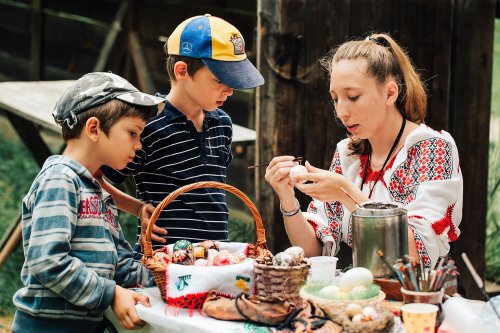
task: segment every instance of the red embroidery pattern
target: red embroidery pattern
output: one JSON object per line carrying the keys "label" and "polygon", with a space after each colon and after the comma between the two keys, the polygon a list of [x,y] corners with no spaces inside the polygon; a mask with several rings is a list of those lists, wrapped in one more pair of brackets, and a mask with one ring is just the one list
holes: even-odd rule
{"label": "red embroidery pattern", "polygon": [[451,143],[440,138],[430,138],[419,142],[412,146],[408,151],[406,160],[396,168],[390,179],[388,189],[392,198],[397,202],[408,204],[414,200],[419,184],[424,182],[438,180],[451,179],[453,167],[452,152],[452,147]]}
{"label": "red embroidery pattern", "polygon": [[317,209],[314,205],[312,201],[311,201],[308,207],[308,212],[310,212],[316,214],[317,214]]}
{"label": "red embroidery pattern", "polygon": [[437,221],[432,224],[432,227],[437,235],[441,235],[448,227],[449,229],[447,235],[448,235],[449,241],[453,242],[454,241],[458,238],[458,236],[456,232],[456,228],[452,221],[452,215],[455,204],[453,204],[447,208],[445,215],[443,218]]}
{"label": "red embroidery pattern", "polygon": [[422,262],[426,268],[431,268],[431,264],[429,256],[421,237],[420,236],[411,226],[410,227],[413,232],[413,236],[414,236],[418,252]]}
{"label": "red embroidery pattern", "polygon": [[334,154],[331,165],[329,169],[329,171],[336,172],[334,173],[342,174],[342,170],[340,162],[340,154],[338,150],[339,149],[337,149]]}
{"label": "red embroidery pattern", "polygon": [[329,202],[325,203],[325,210],[327,217],[328,221],[328,225],[335,240],[339,239],[341,232],[340,223],[343,219],[344,213],[341,202],[335,201],[337,202]]}

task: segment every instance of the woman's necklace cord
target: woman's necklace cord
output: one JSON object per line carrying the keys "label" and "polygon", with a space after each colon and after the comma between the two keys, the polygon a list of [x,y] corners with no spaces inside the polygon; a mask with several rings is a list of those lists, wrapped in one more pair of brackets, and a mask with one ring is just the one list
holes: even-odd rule
{"label": "woman's necklace cord", "polygon": [[[371,196],[376,184],[380,177],[386,165],[398,144],[404,131],[406,122],[406,118],[404,116],[403,118],[402,124],[401,126],[398,134],[380,170],[371,188],[369,193],[368,198],[371,199]],[[362,181],[361,183],[360,190],[362,190],[368,174],[368,169],[370,162],[371,150],[370,146],[369,148],[368,155],[364,170]],[[375,165],[372,166],[376,167]]]}

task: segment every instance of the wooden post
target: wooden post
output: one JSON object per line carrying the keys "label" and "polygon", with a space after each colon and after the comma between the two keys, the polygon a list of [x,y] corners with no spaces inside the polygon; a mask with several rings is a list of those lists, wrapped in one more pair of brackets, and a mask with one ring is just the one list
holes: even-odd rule
{"label": "wooden post", "polygon": [[[465,252],[480,275],[484,278],[485,266],[485,249],[488,169],[489,127],[491,99],[493,40],[495,9],[495,0],[479,0],[455,1],[455,20],[453,37],[456,41],[451,65],[452,87],[450,94],[450,127],[459,149],[461,166],[464,180],[464,205],[462,223],[460,227],[462,233],[454,247],[454,258],[459,259],[461,253]],[[458,260],[459,270],[467,291],[467,297],[483,299],[482,295],[462,260]]]}
{"label": "wooden post", "polygon": [[15,248],[21,239],[22,235],[22,231],[21,214],[10,224],[8,228],[5,232],[0,241],[0,269],[4,263]]}
{"label": "wooden post", "polygon": [[43,53],[42,50],[43,28],[42,19],[42,0],[32,0],[31,23],[31,58],[32,62],[31,71],[31,80],[40,80],[42,76]]}
{"label": "wooden post", "polygon": [[125,16],[129,7],[130,1],[131,0],[127,0],[122,2],[118,10],[114,20],[109,30],[99,56],[99,57],[93,70],[95,72],[100,72],[104,70],[108,60],[109,56],[114,45],[117,37],[119,33],[122,29],[122,23]]}
{"label": "wooden post", "polygon": [[142,91],[153,94],[157,91],[156,90],[155,85],[148,69],[147,63],[145,57],[138,35],[136,31],[129,31],[129,51],[135,67],[139,88]]}
{"label": "wooden post", "polygon": [[[332,109],[329,100],[327,76],[320,67],[318,60],[325,55],[332,45],[331,41],[342,31],[334,27],[331,21],[332,12],[336,7],[336,1],[317,1],[297,0],[283,1],[259,0],[258,5],[260,45],[258,57],[261,71],[267,83],[260,88],[256,120],[256,126],[258,138],[257,164],[269,161],[275,156],[284,155],[304,156],[312,165],[327,169],[333,155],[334,143],[342,136],[343,130],[335,125]],[[273,252],[281,250],[289,245],[276,197],[269,184],[262,180],[257,187],[257,201],[262,214],[269,239],[269,244]],[[304,211],[309,199],[297,193]],[[257,178],[263,179],[265,170],[257,169]]]}

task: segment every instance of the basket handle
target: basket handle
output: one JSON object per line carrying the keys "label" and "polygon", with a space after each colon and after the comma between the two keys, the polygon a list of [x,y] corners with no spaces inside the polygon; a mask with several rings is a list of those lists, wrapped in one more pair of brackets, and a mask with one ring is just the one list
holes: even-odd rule
{"label": "basket handle", "polygon": [[143,255],[147,257],[151,257],[153,253],[152,248],[151,236],[153,227],[162,210],[175,199],[180,195],[195,189],[208,188],[219,188],[227,191],[235,195],[241,199],[251,211],[255,222],[257,240],[255,245],[262,248],[267,248],[266,243],[265,231],[261,216],[254,204],[242,191],[230,185],[224,183],[212,181],[207,181],[203,182],[197,182],[183,186],[172,192],[164,199],[157,206],[151,217],[147,227],[144,242],[144,251]]}

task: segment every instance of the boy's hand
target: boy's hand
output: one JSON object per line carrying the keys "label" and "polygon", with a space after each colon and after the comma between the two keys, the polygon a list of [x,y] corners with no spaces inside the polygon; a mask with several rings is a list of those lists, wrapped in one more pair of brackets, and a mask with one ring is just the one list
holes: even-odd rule
{"label": "boy's hand", "polygon": [[[153,212],[154,212],[155,208],[152,204],[146,204],[145,207],[140,210],[139,216],[138,216],[141,222],[141,234],[139,239],[139,243],[141,247],[141,253],[143,250],[143,243],[148,225]],[[151,240],[154,241],[165,244],[167,240],[163,237],[158,235],[163,235],[163,236],[167,235],[168,231],[154,224],[151,236]]]}
{"label": "boy's hand", "polygon": [[139,302],[147,307],[152,307],[147,296],[126,289],[116,285],[115,289],[115,293],[112,305],[111,306],[113,311],[121,326],[125,329],[139,329],[143,327],[146,323],[139,318],[136,311],[135,306]]}

